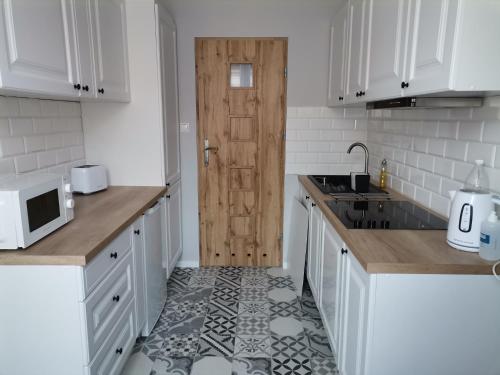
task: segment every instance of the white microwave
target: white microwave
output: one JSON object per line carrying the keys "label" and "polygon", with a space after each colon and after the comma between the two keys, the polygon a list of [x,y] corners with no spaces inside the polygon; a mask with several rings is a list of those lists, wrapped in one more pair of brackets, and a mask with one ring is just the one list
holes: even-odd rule
{"label": "white microwave", "polygon": [[74,215],[74,203],[71,186],[65,176],[54,174],[37,174],[33,175],[6,176],[0,179],[0,250],[26,248],[54,231],[73,219]]}

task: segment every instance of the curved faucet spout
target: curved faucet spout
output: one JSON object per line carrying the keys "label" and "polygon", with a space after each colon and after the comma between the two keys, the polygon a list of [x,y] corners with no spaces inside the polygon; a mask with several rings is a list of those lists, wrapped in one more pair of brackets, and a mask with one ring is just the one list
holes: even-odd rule
{"label": "curved faucet spout", "polygon": [[368,174],[369,153],[368,149],[366,145],[360,142],[356,142],[352,144],[351,144],[348,149],[347,152],[349,154],[351,153],[352,149],[356,147],[360,147],[364,150],[365,154],[365,173]]}

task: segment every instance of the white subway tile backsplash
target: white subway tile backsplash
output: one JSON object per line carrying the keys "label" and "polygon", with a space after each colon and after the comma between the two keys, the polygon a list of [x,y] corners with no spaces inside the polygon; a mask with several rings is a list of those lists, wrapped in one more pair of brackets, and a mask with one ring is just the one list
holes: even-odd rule
{"label": "white subway tile backsplash", "polygon": [[458,123],[454,122],[440,121],[438,125],[438,137],[443,138],[456,139],[457,137]]}
{"label": "white subway tile backsplash", "polygon": [[0,96],[0,174],[32,172],[38,170],[46,170],[56,173],[63,173],[68,174],[72,166],[84,163],[83,133],[82,129],[80,103],[24,98],[19,98]]}
{"label": "white subway tile backsplash", "polygon": [[468,145],[467,161],[472,162],[476,160],[484,160],[485,166],[493,166],[494,160],[494,152],[495,146],[491,144],[470,142]]}
{"label": "white subway tile backsplash", "polygon": [[332,127],[332,120],[330,119],[323,118],[321,119],[311,119],[309,123],[309,127],[312,129],[331,129]]}
{"label": "white subway tile backsplash", "polygon": [[308,129],[309,127],[309,120],[300,118],[288,118],[286,123],[287,131],[291,129]]}
{"label": "white subway tile backsplash", "polygon": [[14,136],[32,135],[33,133],[33,120],[30,118],[12,118],[14,119],[10,119],[10,125],[11,135]]}
{"label": "white subway tile backsplash", "polygon": [[461,140],[480,141],[482,137],[483,127],[483,122],[476,122],[462,121],[459,123],[458,138]]}
{"label": "white subway tile backsplash", "polygon": [[484,126],[483,137],[483,141],[498,144],[500,144],[500,121],[487,121],[489,122],[485,122]]}
{"label": "white subway tile backsplash", "polygon": [[466,155],[467,151],[467,143],[465,142],[452,140],[448,140],[446,141],[445,152],[445,157],[447,158],[459,160],[465,160]]}
{"label": "white subway tile backsplash", "polygon": [[342,131],[336,130],[322,130],[320,134],[320,139],[325,140],[342,140]]}
{"label": "white subway tile backsplash", "polygon": [[356,123],[360,123],[364,122],[362,120],[342,119],[334,119],[333,122],[333,128],[339,130],[350,130],[355,128],[356,127]]}

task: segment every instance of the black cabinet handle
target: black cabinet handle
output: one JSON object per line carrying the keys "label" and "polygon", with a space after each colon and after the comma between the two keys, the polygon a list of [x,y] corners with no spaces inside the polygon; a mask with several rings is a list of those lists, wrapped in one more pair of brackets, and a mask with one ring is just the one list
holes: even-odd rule
{"label": "black cabinet handle", "polygon": [[134,230],[134,234],[139,235],[140,235],[140,230]]}
{"label": "black cabinet handle", "polygon": [[356,94],[356,97],[359,97],[360,96],[360,92],[356,92],[355,96]]}
{"label": "black cabinet handle", "polygon": [[339,101],[343,101],[344,97],[343,99],[343,96],[339,96],[338,99]]}
{"label": "black cabinet handle", "polygon": [[347,249],[343,249],[342,247],[341,252],[341,254],[347,254],[348,252],[348,250]]}
{"label": "black cabinet handle", "polygon": [[112,300],[116,302],[119,302],[120,298],[120,297],[118,294],[117,296],[113,296]]}
{"label": "black cabinet handle", "polygon": [[364,96],[366,93],[367,92],[361,91],[360,92],[360,96]]}
{"label": "black cabinet handle", "polygon": [[311,199],[309,198],[311,197],[306,195],[305,198],[307,200]]}
{"label": "black cabinet handle", "polygon": [[89,90],[89,86],[87,85],[83,86],[82,85],[82,89],[83,91],[87,91],[88,93]]}
{"label": "black cabinet handle", "polygon": [[79,90],[81,89],[81,85],[78,83],[79,84],[74,84],[74,89]]}
{"label": "black cabinet handle", "polygon": [[410,87],[409,86],[409,82],[403,82],[405,81],[401,82],[401,87],[402,89]]}
{"label": "black cabinet handle", "polygon": [[114,252],[110,253],[110,255],[111,258],[117,259],[118,254],[116,253],[118,252]]}
{"label": "black cabinet handle", "polygon": [[172,197],[170,195],[166,195],[166,198],[169,199]]}
{"label": "black cabinet handle", "polygon": [[119,348],[117,349],[116,350],[116,354],[117,354],[121,355],[123,352],[123,348]]}
{"label": "black cabinet handle", "polygon": [[98,93],[103,94],[104,94],[104,88],[100,88],[99,90],[98,88]]}
{"label": "black cabinet handle", "polygon": [[317,205],[315,203],[311,203],[311,206],[314,207]]}
{"label": "black cabinet handle", "polygon": [[166,183],[166,186],[169,187],[170,185],[170,183]]}

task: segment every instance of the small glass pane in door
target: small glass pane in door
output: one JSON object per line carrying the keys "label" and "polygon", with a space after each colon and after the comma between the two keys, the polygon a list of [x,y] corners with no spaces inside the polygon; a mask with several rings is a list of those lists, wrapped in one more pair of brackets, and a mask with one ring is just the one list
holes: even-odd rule
{"label": "small glass pane in door", "polygon": [[252,64],[248,63],[242,63],[244,64],[236,63],[231,63],[231,70],[230,83],[231,87],[238,88],[249,88],[253,87],[253,68]]}

